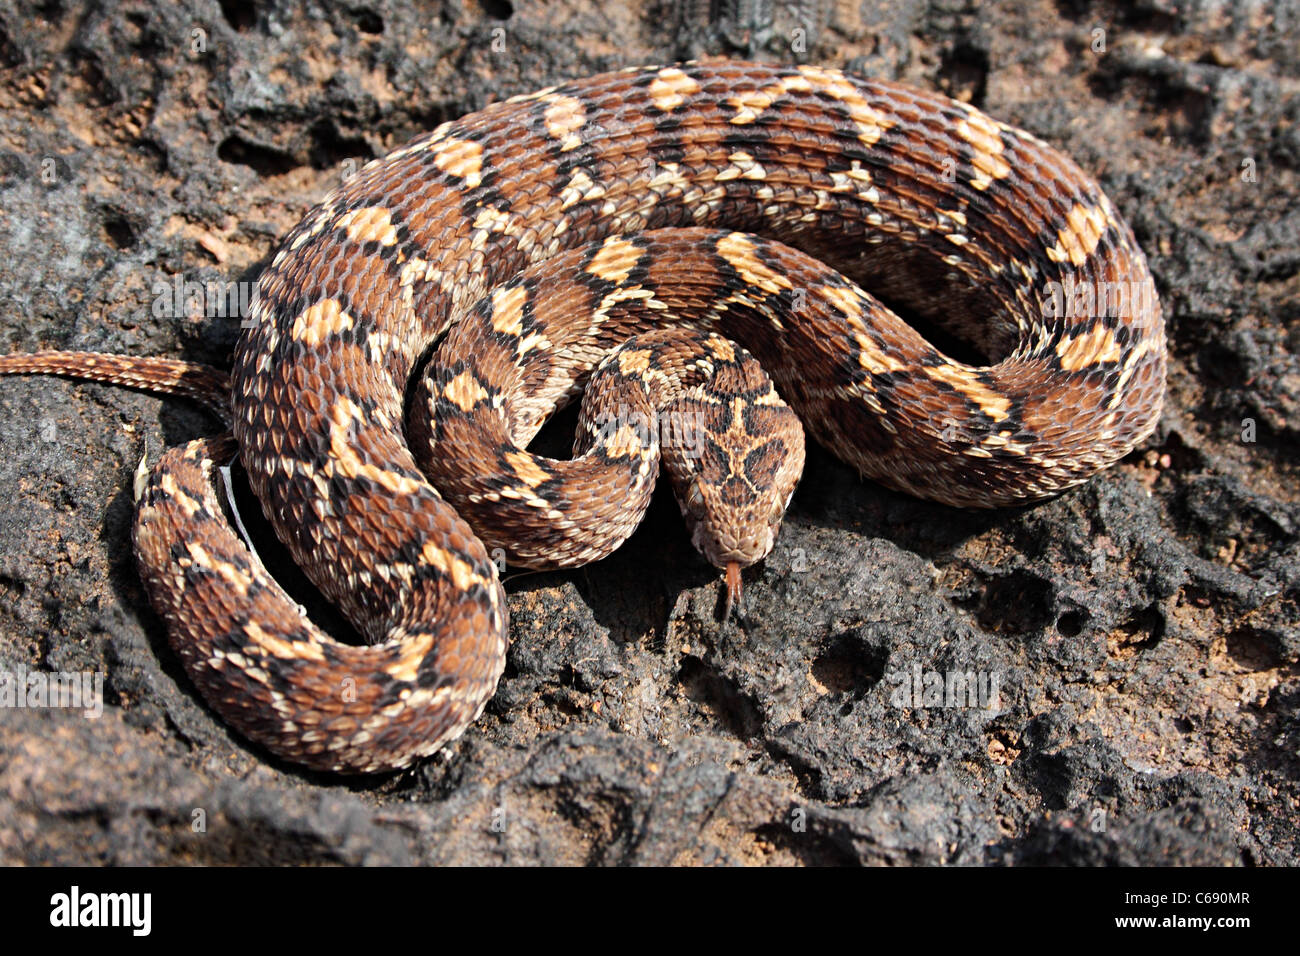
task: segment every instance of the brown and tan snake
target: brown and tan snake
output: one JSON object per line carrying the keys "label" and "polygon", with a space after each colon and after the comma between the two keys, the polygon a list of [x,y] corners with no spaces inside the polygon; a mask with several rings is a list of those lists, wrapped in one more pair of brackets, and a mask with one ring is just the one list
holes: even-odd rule
{"label": "brown and tan snake", "polygon": [[[266,268],[230,376],[188,363],[69,352],[5,356],[0,371],[65,374],[199,397],[233,423],[233,433],[166,451],[140,486],[134,540],[144,581],[186,669],[210,705],[244,735],[284,758],[320,770],[369,773],[407,766],[460,734],[490,700],[506,659],[508,610],[489,547],[533,568],[580,564],[605,555],[630,534],[649,496],[661,451],[696,543],[739,590],[739,569],[767,555],[803,463],[802,425],[835,455],[887,486],[954,506],[991,507],[1050,497],[1114,463],[1154,429],[1166,381],[1164,329],[1145,257],[1099,185],[1046,143],[944,96],[822,68],[718,63],[622,70],[504,101],[440,127],[364,168],[304,217]],[[233,531],[214,486],[214,470],[238,455],[268,519],[301,568],[372,644],[344,645],[314,626]],[[542,422],[592,380],[573,461],[555,461],[523,450]],[[845,275],[990,358],[976,366],[949,358]],[[407,395],[422,413],[404,430]]]}

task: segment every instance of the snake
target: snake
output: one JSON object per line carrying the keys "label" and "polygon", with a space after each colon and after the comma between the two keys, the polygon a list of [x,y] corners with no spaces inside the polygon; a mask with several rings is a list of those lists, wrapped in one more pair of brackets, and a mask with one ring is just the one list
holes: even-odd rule
{"label": "snake", "polygon": [[[169,449],[137,481],[133,542],[143,582],[187,673],[210,707],[237,732],[277,757],[313,770],[359,774],[395,771],[435,753],[479,718],[503,673],[508,647],[508,614],[499,565],[574,566],[602,557],[629,535],[662,460],[698,548],[726,574],[728,598],[739,591],[740,571],[768,554],[804,462],[803,432],[862,475],[889,488],[957,508],[995,508],[1049,499],[1117,462],[1156,428],[1167,373],[1164,325],[1148,264],[1131,230],[1096,181],[1054,147],[967,104],[933,92],[824,67],[714,61],[619,70],[508,98],[437,127],[351,174],[285,236],[262,275],[228,373],[180,360],[63,351],[0,357],[0,373],[57,373],[192,397],[208,405],[231,429]],[[219,472],[235,458],[287,553],[365,639],[351,644],[330,636],[283,590],[231,522]],[[527,446],[552,413],[583,395],[573,459],[544,458]]]}

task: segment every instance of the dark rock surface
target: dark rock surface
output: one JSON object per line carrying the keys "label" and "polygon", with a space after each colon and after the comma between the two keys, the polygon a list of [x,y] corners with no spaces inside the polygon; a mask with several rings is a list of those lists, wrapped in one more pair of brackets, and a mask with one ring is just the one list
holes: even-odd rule
{"label": "dark rock surface", "polygon": [[[825,453],[815,452],[774,555],[748,579],[749,624],[718,630],[716,575],[691,550],[671,502],[662,498],[624,551],[579,573],[524,576],[510,583],[513,648],[498,694],[478,724],[443,754],[405,773],[362,782],[300,774],[230,734],[194,693],[141,591],[129,549],[130,477],[141,456],[216,428],[190,406],[113,388],[49,380],[0,378],[0,670],[92,671],[104,675],[105,712],[95,720],[67,710],[0,709],[0,861],[132,863],[1044,863],[1297,864],[1300,672],[1300,364],[1300,2],[888,2],[871,0],[814,7],[801,59],[897,78],[959,96],[1060,146],[1101,179],[1149,254],[1170,328],[1172,361],[1167,414],[1147,446],[1087,486],[1039,507],[976,515],[916,501],[862,483]],[[343,173],[438,122],[505,96],[603,69],[708,53],[790,59],[791,24],[708,23],[693,4],[472,2],[316,5],[192,2],[0,3],[0,348],[88,348],[228,363],[239,320],[158,313],[155,283],[252,280],[284,233]],[[995,675],[996,707],[900,707],[914,670]]]}

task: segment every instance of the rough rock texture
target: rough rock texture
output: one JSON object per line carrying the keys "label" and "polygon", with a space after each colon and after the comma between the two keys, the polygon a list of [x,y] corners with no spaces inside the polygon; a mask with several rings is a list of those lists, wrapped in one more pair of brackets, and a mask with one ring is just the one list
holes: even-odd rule
{"label": "rough rock texture", "polygon": [[[174,2],[0,3],[0,10],[0,349],[89,348],[228,363],[239,320],[157,308],[156,283],[254,279],[281,235],[346,171],[440,121],[499,98],[602,69],[693,55],[742,55],[844,66],[949,92],[1058,144],[1101,179],[1149,253],[1169,323],[1173,357],[1167,413],[1147,447],[1086,487],[1037,508],[976,514],[918,502],[861,482],[825,453],[814,453],[774,556],[748,579],[749,623],[718,629],[716,574],[692,553],[671,502],[662,498],[624,551],[576,574],[522,576],[510,583],[513,647],[498,694],[477,726],[441,756],[404,773],[362,782],[299,774],[232,735],[208,712],[181,670],[135,576],[128,537],[131,474],[142,455],[216,428],[184,403],[60,380],[0,379],[0,668],[102,673],[106,708],[97,720],[66,710],[0,710],[0,862],[1297,864],[1300,618],[1300,206],[1300,3],[1295,0],[806,2],[803,35],[787,3],[771,23],[709,22],[706,3],[460,2],[427,5]],[[996,707],[918,707],[910,698],[912,669],[996,676]]]}

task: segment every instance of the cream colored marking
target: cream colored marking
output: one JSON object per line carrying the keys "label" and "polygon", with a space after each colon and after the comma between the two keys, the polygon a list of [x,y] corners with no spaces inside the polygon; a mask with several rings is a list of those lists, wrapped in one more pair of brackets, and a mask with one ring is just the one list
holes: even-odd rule
{"label": "cream colored marking", "polygon": [[956,133],[973,148],[972,166],[978,171],[971,181],[972,188],[984,190],[995,180],[1004,178],[1010,174],[1010,167],[1002,157],[1005,146],[996,123],[980,112],[968,108],[968,116],[957,124]]}
{"label": "cream colored marking", "polygon": [[1082,266],[1095,250],[1107,227],[1107,214],[1101,207],[1084,205],[1077,202],[1066,216],[1067,226],[1058,231],[1058,244],[1047,251],[1048,256],[1056,262],[1068,260],[1076,267]]}
{"label": "cream colored marking", "polygon": [[883,350],[877,338],[871,335],[861,316],[861,303],[854,290],[843,287],[825,286],[820,289],[820,295],[835,304],[838,309],[845,314],[847,321],[854,330],[853,336],[858,346],[858,360],[861,367],[875,376],[907,368],[907,363],[892,356]]}
{"label": "cream colored marking", "polygon": [[945,236],[949,241],[958,246],[964,246],[969,242],[969,238],[964,235],[956,233],[950,233]]}
{"label": "cream colored marking", "polygon": [[922,368],[926,374],[936,380],[947,384],[974,402],[984,414],[996,422],[1007,418],[1011,403],[1006,397],[990,389],[975,378],[971,370],[958,366],[945,364],[940,366],[927,366]]}
{"label": "cream colored marking", "polygon": [[533,350],[538,349],[545,349],[550,347],[551,343],[544,333],[540,331],[533,331],[526,336],[520,337],[516,350],[517,355],[521,357]]}
{"label": "cream colored marking", "polygon": [[579,169],[574,172],[567,185],[560,190],[561,210],[566,210],[584,200],[594,200],[604,197],[606,193],[605,188],[596,184],[585,170]]}
{"label": "cream colored marking", "polygon": [[677,68],[667,68],[660,71],[650,84],[648,89],[653,105],[662,112],[670,112],[683,104],[687,96],[698,92],[700,88],[696,81]]}
{"label": "cream colored marking", "polygon": [[448,274],[435,263],[428,262],[423,277],[426,282],[436,283],[445,291],[454,286],[455,277]]}
{"label": "cream colored marking", "polygon": [[374,332],[367,336],[367,346],[372,360],[380,360],[386,358],[391,352],[398,351],[405,353],[409,351],[409,346],[405,341],[395,340],[393,336],[383,332]]}
{"label": "cream colored marking", "polygon": [[304,224],[310,223],[309,227],[298,234],[289,244],[289,250],[296,250],[308,241],[318,235],[333,217],[336,192],[332,192]]}
{"label": "cream colored marking", "polygon": [[[423,633],[416,639],[407,639],[401,646],[401,652],[398,659],[384,668],[384,672],[396,680],[410,684],[416,680],[420,665],[433,647],[434,635],[430,633]],[[405,705],[398,703],[385,709],[386,716],[392,717],[401,712]],[[386,712],[396,706],[396,711],[390,714]]]}
{"label": "cream colored marking", "polygon": [[624,350],[619,353],[618,358],[620,372],[625,376],[639,376],[644,374],[649,367],[652,354],[650,350],[644,349]]}
{"label": "cream colored marking", "polygon": [[698,221],[702,222],[715,212],[718,205],[726,196],[726,186],[717,185],[707,191],[689,194],[691,201],[700,203],[691,213],[692,217]]}
{"label": "cream colored marking", "polygon": [[647,185],[652,190],[659,190],[663,187],[673,187],[679,191],[685,190],[691,183],[681,171],[679,164],[669,162],[657,165],[655,175]]}
{"label": "cream colored marking", "polygon": [[326,337],[354,327],[354,319],[343,310],[338,300],[333,298],[327,298],[308,307],[296,318],[290,333],[293,340],[303,342],[312,347],[317,347]]}
{"label": "cream colored marking", "polygon": [[382,430],[393,431],[397,430],[392,419],[382,405],[378,405],[372,411],[372,415],[375,421]]}
{"label": "cream colored marking", "polygon": [[833,304],[845,317],[850,326],[856,330],[866,331],[866,327],[862,319],[862,303],[856,291],[851,287],[826,285],[821,287],[817,291],[818,296]]}
{"label": "cream colored marking", "polygon": [[718,241],[717,248],[718,252],[746,282],[771,294],[779,293],[783,289],[794,288],[787,277],[776,272],[759,259],[753,244],[744,233],[732,233]]}
{"label": "cream colored marking", "polygon": [[189,542],[186,546],[194,564],[205,569],[214,571],[218,574],[242,596],[246,596],[249,587],[252,583],[252,579],[247,573],[228,562],[219,560],[209,555],[203,547],[197,542]]}
{"label": "cream colored marking", "polygon": [[454,554],[436,546],[433,542],[427,542],[421,552],[421,557],[426,564],[436,568],[450,577],[455,587],[462,592],[477,584],[487,584],[485,580],[475,572],[471,564]]}
{"label": "cream colored marking", "polygon": [[[839,193],[851,193],[855,194],[864,201],[873,204],[878,203],[881,197],[879,192],[870,182],[870,175],[864,170],[852,170],[845,172],[831,172],[832,184],[828,192]],[[831,204],[828,198],[822,197],[817,208],[829,208]],[[866,188],[858,188],[863,181],[867,183]],[[853,172],[862,172],[863,176],[854,176]]]}
{"label": "cream colored marking", "polygon": [[521,480],[530,488],[535,489],[541,484],[551,479],[551,475],[539,466],[531,455],[521,452],[514,451],[506,453],[504,457],[507,463]]}
{"label": "cream colored marking", "polygon": [[1111,330],[1098,322],[1092,329],[1081,335],[1060,342],[1057,347],[1057,353],[1062,370],[1074,371],[1100,364],[1118,362],[1123,356],[1123,351]]}
{"label": "cream colored marking", "polygon": [[161,489],[170,497],[178,503],[188,518],[192,519],[201,507],[201,502],[195,499],[180,487],[171,473],[163,473],[160,483]]}
{"label": "cream colored marking", "polygon": [[549,86],[531,93],[516,94],[505,101],[506,103],[518,103],[534,101],[540,99],[546,98],[555,92],[556,86]]}
{"label": "cream colored marking", "polygon": [[781,96],[794,91],[807,91],[811,89],[811,85],[805,77],[785,77],[767,87],[740,93],[728,99],[726,103],[736,111],[730,122],[736,125],[745,125],[753,122]]}
{"label": "cream colored marking", "polygon": [[644,300],[642,308],[663,311],[668,309],[667,304],[655,298],[653,292],[640,286],[629,287],[621,286],[611,291],[603,297],[599,306],[593,313],[593,320],[596,325],[602,324],[607,317],[609,310],[620,303],[640,300]]}
{"label": "cream colored marking", "polygon": [[470,370],[466,369],[452,379],[444,388],[444,397],[464,412],[470,412],[478,402],[488,398],[488,393]]}
{"label": "cream colored marking", "polygon": [[391,565],[378,565],[376,569],[386,581],[396,578],[409,588],[413,579],[415,569],[413,565],[404,562]]}
{"label": "cream colored marking", "polygon": [[841,71],[806,65],[799,68],[801,74],[811,80],[822,90],[828,93],[846,106],[850,117],[858,127],[860,140],[864,145],[872,146],[879,140],[882,133],[895,125],[895,120],[869,105],[861,91],[850,82]]}
{"label": "cream colored marking", "polygon": [[350,441],[353,437],[353,428],[364,423],[360,408],[347,397],[340,397],[332,407],[330,429],[330,453],[326,469],[329,474],[341,474],[351,479],[361,476],[368,478],[391,492],[402,495],[411,494],[420,486],[417,481],[382,468],[361,461]]}
{"label": "cream colored marking", "polygon": [[735,349],[732,343],[726,339],[719,336],[710,336],[706,343],[709,350],[718,361],[730,362],[734,362],[736,359]]}
{"label": "cream colored marking", "polygon": [[1125,369],[1134,370],[1141,362],[1143,356],[1153,353],[1162,353],[1165,347],[1165,340],[1163,334],[1148,336],[1144,334],[1141,338],[1130,342],[1130,351],[1125,361]]}
{"label": "cream colored marking", "polygon": [[314,473],[309,477],[317,491],[317,497],[311,501],[312,506],[319,518],[323,521],[334,514],[330,499],[330,489],[327,476],[319,473]]}
{"label": "cream colored marking", "polygon": [[267,633],[256,621],[249,621],[244,628],[246,634],[252,639],[253,643],[276,658],[291,659],[304,659],[322,663],[325,659],[323,651],[320,645],[313,641],[290,642]]}
{"label": "cream colored marking", "polygon": [[418,279],[424,279],[429,267],[428,260],[417,257],[408,261],[403,267],[399,275],[399,286],[408,287]]}
{"label": "cream colored marking", "polygon": [[[388,154],[387,161],[407,156],[433,148],[434,144],[443,139],[454,125],[453,121],[448,121],[439,125],[425,137],[416,140]],[[372,164],[367,164],[367,168]]]}
{"label": "cream colored marking", "polygon": [[715,178],[716,181],[726,181],[741,178],[752,180],[765,180],[766,172],[761,164],[757,163],[750,154],[740,151],[735,151],[728,158],[731,165],[720,171]]}
{"label": "cream colored marking", "polygon": [[[473,225],[475,229],[489,232],[508,233],[511,221],[509,214],[495,207],[485,206],[478,211]],[[477,235],[474,242],[478,241]]]}
{"label": "cream colored marking", "polygon": [[466,186],[470,188],[477,187],[481,182],[483,150],[481,145],[473,141],[458,139],[448,139],[432,145],[435,165],[444,172],[463,180]]}
{"label": "cream colored marking", "polygon": [[454,688],[449,685],[445,685],[437,688],[419,688],[411,692],[406,699],[407,706],[416,709],[435,709],[444,705],[447,699],[456,697]]}
{"label": "cream colored marking", "polygon": [[517,336],[522,333],[523,309],[528,297],[528,290],[524,285],[507,287],[497,287],[492,294],[492,305],[491,324],[494,331],[505,335]]}
{"label": "cream colored marking", "polygon": [[643,251],[633,243],[619,236],[611,236],[603,244],[584,271],[607,282],[618,283],[625,281],[641,259]]}
{"label": "cream colored marking", "polygon": [[629,424],[623,424],[605,445],[607,455],[612,458],[619,458],[623,457],[636,458],[641,456],[643,448],[642,440],[643,436],[642,431]]}
{"label": "cream colored marking", "polygon": [[855,332],[853,336],[859,348],[858,359],[860,366],[875,376],[898,371],[907,368],[907,364],[891,356],[882,350],[876,339],[864,332]]}
{"label": "cream colored marking", "polygon": [[[611,309],[621,302],[635,302],[643,298],[642,308],[649,308],[658,312],[668,311],[667,303],[655,298],[653,292],[640,286],[618,286],[602,298],[601,303],[590,315],[593,322],[593,331],[607,319]],[[599,355],[592,355],[592,359],[599,359]]]}
{"label": "cream colored marking", "polygon": [[394,245],[397,240],[396,230],[392,223],[390,210],[381,206],[370,206],[357,209],[345,214],[335,223],[335,227],[345,230],[350,240],[359,244],[375,240],[384,246]]}
{"label": "cream colored marking", "polygon": [[561,152],[574,149],[581,145],[582,140],[578,133],[587,120],[582,102],[577,99],[569,96],[556,96],[546,108],[543,115],[548,134],[553,138],[560,141]]}
{"label": "cream colored marking", "polygon": [[[744,423],[744,412],[749,403],[744,399],[736,397],[730,400],[729,405],[731,413],[726,434],[743,438],[747,436],[747,430]],[[732,455],[734,462],[734,453]]]}

